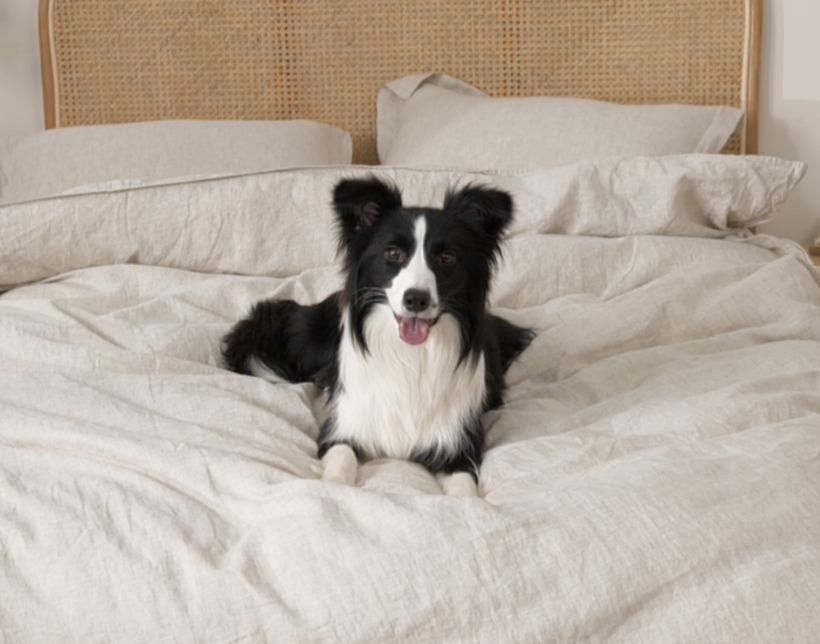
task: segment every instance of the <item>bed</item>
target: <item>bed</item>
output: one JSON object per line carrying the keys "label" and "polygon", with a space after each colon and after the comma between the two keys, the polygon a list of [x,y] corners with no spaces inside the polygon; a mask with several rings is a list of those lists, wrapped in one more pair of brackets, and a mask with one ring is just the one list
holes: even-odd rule
{"label": "bed", "polygon": [[[772,217],[807,170],[801,162],[756,156],[760,0],[505,1],[335,2],[296,0],[42,0],[40,10],[47,131],[3,141],[0,156],[0,637],[5,644],[59,642],[540,642],[811,642],[817,638],[820,579],[820,276],[798,244],[749,231]],[[323,394],[312,385],[273,384],[223,369],[219,340],[256,300],[273,296],[315,302],[339,286],[329,193],[338,179],[370,173],[395,181],[407,204],[436,205],[448,186],[475,182],[510,190],[517,209],[492,294],[492,309],[538,334],[509,372],[506,405],[487,415],[488,445],[477,499],[445,496],[434,476],[415,464],[381,459],[363,464],[353,487],[323,481],[315,447]]]}

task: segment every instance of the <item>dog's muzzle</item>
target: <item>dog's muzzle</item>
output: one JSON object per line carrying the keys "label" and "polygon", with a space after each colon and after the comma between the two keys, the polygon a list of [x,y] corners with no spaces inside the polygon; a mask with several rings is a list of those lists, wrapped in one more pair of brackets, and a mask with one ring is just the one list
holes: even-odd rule
{"label": "dog's muzzle", "polygon": [[430,329],[437,320],[433,317],[428,317],[432,303],[430,291],[425,289],[410,288],[402,296],[403,315],[395,315],[396,319],[399,325],[399,333],[402,340],[411,345],[421,344],[427,339]]}

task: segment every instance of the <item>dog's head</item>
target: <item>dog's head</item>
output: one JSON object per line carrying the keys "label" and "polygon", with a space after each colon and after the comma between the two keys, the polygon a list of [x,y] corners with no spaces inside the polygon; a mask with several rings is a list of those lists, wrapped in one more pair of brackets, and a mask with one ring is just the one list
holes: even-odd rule
{"label": "dog's head", "polygon": [[[362,318],[369,308],[376,305],[388,305],[395,316],[400,337],[409,344],[420,344],[426,340],[430,328],[445,312],[454,315],[462,325],[475,325],[474,317],[483,315],[493,269],[498,257],[502,235],[512,219],[513,200],[506,192],[472,185],[447,193],[442,209],[403,207],[400,193],[395,187],[375,178],[342,180],[335,188],[333,198],[339,226],[339,241],[346,271],[345,299],[356,317]],[[364,346],[364,339],[359,331],[358,339]]]}

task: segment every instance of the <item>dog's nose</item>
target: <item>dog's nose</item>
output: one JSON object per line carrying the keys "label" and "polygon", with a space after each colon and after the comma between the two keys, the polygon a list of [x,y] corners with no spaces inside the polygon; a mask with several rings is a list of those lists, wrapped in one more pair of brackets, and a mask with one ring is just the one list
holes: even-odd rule
{"label": "dog's nose", "polygon": [[403,302],[406,309],[410,312],[417,313],[426,310],[430,305],[431,298],[429,290],[417,289],[409,289],[404,293]]}

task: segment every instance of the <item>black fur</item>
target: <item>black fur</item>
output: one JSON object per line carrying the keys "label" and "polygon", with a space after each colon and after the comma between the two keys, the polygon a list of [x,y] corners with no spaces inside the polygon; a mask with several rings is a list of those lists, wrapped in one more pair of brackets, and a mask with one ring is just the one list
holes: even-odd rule
{"label": "black fur", "polygon": [[[417,451],[411,458],[434,472],[470,471],[475,476],[483,454],[484,434],[481,415],[503,403],[504,373],[533,339],[534,334],[486,311],[487,298],[504,231],[512,219],[512,198],[501,191],[472,186],[446,194],[443,209],[403,208],[399,190],[375,178],[340,181],[334,191],[333,198],[345,279],[344,288],[316,305],[304,306],[290,300],[258,302],[249,317],[239,322],[224,339],[223,350],[226,367],[241,373],[250,373],[250,358],[254,355],[278,375],[292,382],[312,382],[326,389],[331,401],[345,385],[338,378],[337,357],[341,334],[341,311],[348,308],[353,339],[364,353],[368,351],[363,324],[373,307],[388,301],[384,290],[402,266],[385,259],[386,248],[398,248],[410,256],[414,249],[413,223],[422,214],[427,220],[426,257],[439,258],[444,251],[452,253],[460,260],[450,265],[427,262],[436,277],[442,312],[452,314],[460,324],[461,358],[476,362],[484,354],[486,394],[483,407],[464,420],[461,447],[451,454],[440,450]],[[336,442],[333,437],[335,418],[331,412],[320,430],[318,453],[320,458]],[[356,444],[350,444],[359,457],[367,457]]]}
{"label": "black fur", "polygon": [[291,300],[265,300],[254,305],[249,316],[235,325],[223,340],[222,350],[224,363],[227,368],[238,373],[251,375],[250,360],[254,355],[279,376],[291,382],[312,382],[324,389],[332,384],[334,369],[340,338],[341,322],[338,291],[316,305],[302,306]]}

